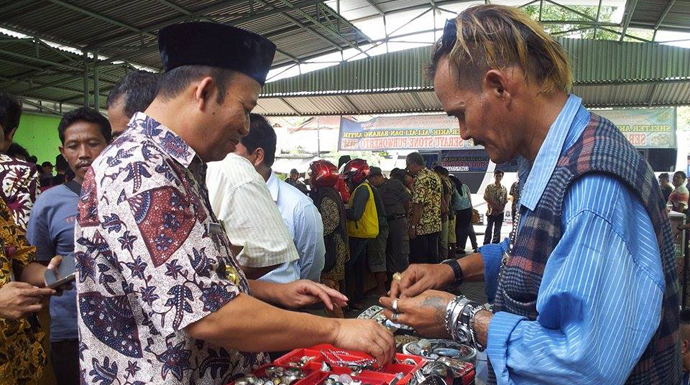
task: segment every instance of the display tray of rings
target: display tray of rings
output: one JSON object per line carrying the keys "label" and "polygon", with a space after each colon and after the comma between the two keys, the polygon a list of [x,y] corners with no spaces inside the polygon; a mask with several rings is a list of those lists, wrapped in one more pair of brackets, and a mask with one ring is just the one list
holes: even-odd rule
{"label": "display tray of rings", "polygon": [[294,350],[274,361],[274,363],[260,368],[253,372],[237,380],[229,385],[406,385],[413,377],[414,373],[424,366],[428,360],[421,357],[401,354],[396,354],[392,363],[379,367],[374,358],[362,352],[348,351],[340,349],[330,345],[319,345],[309,348]]}

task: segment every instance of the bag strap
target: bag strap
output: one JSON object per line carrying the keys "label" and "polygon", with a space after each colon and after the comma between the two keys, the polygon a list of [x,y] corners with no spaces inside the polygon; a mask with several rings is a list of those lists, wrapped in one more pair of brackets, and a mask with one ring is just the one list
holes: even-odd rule
{"label": "bag strap", "polygon": [[64,185],[78,196],[81,196],[81,184],[73,180],[64,183]]}

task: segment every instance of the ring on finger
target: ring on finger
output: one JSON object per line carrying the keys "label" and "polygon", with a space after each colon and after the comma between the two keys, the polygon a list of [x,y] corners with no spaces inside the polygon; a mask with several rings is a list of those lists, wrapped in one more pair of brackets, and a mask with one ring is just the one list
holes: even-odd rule
{"label": "ring on finger", "polygon": [[402,278],[402,274],[399,272],[397,272],[393,274],[392,279],[395,280],[400,281]]}
{"label": "ring on finger", "polygon": [[397,311],[393,313],[392,312],[391,319],[393,321],[397,321],[399,313]]}
{"label": "ring on finger", "polygon": [[399,299],[397,298],[393,300],[392,305],[392,310],[396,313],[398,313],[398,303]]}

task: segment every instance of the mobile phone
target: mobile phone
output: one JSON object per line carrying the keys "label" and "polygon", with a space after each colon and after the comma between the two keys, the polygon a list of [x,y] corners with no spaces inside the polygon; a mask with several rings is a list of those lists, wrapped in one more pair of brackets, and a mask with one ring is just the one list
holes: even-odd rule
{"label": "mobile phone", "polygon": [[64,255],[61,263],[54,269],[46,269],[44,276],[47,287],[53,289],[75,280],[75,263],[73,253],[69,253]]}

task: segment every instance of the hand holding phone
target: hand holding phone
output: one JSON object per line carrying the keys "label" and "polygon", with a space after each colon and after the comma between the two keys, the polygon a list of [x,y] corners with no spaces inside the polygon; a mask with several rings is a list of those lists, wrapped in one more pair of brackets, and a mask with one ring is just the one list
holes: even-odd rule
{"label": "hand holding phone", "polygon": [[62,261],[57,266],[53,267],[49,265],[44,274],[46,287],[56,289],[61,287],[75,280],[75,263],[73,253],[69,253],[62,257]]}

